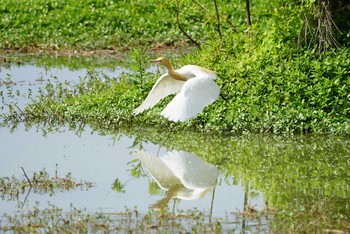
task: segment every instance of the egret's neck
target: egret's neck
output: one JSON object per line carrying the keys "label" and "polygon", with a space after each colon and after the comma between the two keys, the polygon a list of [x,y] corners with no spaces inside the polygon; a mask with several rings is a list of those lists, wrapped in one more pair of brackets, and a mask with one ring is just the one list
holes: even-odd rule
{"label": "egret's neck", "polygon": [[166,70],[167,68],[168,73],[173,79],[185,81],[187,80],[186,78],[174,70],[172,65],[169,63],[167,64],[165,64]]}

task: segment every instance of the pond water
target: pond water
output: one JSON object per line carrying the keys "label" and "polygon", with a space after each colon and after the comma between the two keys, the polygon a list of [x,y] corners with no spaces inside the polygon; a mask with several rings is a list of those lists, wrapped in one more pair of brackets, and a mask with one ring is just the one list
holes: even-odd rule
{"label": "pond water", "polygon": [[[0,84],[3,83],[0,87],[0,92],[4,92],[5,94],[9,94],[10,89],[12,95],[8,95],[6,101],[18,103],[19,107],[24,107],[26,103],[31,102],[29,98],[35,96],[40,88],[42,88],[49,82],[67,82],[76,83],[87,75],[89,68],[81,68],[75,69],[64,67],[56,68],[58,67],[45,67],[28,63],[24,64],[10,64],[5,67],[0,67]],[[108,76],[113,77],[118,77],[121,73],[130,71],[129,69],[118,67],[113,68],[102,68],[94,70],[97,72],[102,72]],[[2,102],[2,108],[6,108],[6,104]],[[1,100],[5,102],[5,99]]]}
{"label": "pond water", "polygon": [[[24,210],[30,210],[37,206],[44,208],[51,204],[67,211],[73,206],[78,209],[83,209],[87,212],[122,212],[136,207],[139,212],[146,213],[151,209],[166,207],[179,211],[195,209],[211,215],[210,218],[229,221],[226,228],[231,231],[233,223],[239,226],[255,226],[256,222],[233,222],[232,213],[245,211],[248,206],[252,210],[260,212],[271,208],[286,211],[290,215],[294,209],[304,212],[316,204],[323,203],[322,211],[332,218],[349,215],[349,192],[350,140],[346,137],[310,136],[289,137],[243,136],[225,136],[225,137],[194,135],[188,136],[188,143],[162,143],[150,140],[153,136],[147,136],[148,132],[131,134],[103,134],[86,125],[83,129],[76,129],[65,126],[49,130],[41,124],[28,127],[25,123],[21,123],[14,128],[6,125],[0,128],[0,178],[8,177],[25,178],[23,170],[30,176],[44,169],[52,176],[56,174],[62,177],[70,173],[75,180],[93,182],[93,187],[89,188],[41,193],[25,190],[14,200],[2,195],[0,201],[0,220],[5,219],[4,214],[15,214]],[[90,68],[86,67],[70,68],[65,66],[49,67],[28,62],[22,64],[11,63],[0,69],[1,113],[7,113],[9,103],[15,103],[21,109],[49,82],[77,82],[88,74]],[[117,77],[124,72],[131,72],[127,69],[117,65],[93,69],[112,77]],[[267,231],[269,223],[265,222],[266,228],[258,229]],[[239,232],[243,229],[234,227]],[[152,71],[156,68],[147,68]]]}
{"label": "pond water", "polygon": [[[45,168],[48,173],[54,176],[56,169],[62,177],[68,173],[72,173],[73,177],[79,180],[93,182],[95,186],[85,191],[76,190],[67,192],[57,192],[57,194],[29,194],[28,202],[34,205],[36,200],[45,205],[49,202],[60,207],[69,210],[71,202],[77,208],[92,211],[106,210],[111,211],[122,211],[127,207],[131,208],[136,207],[142,212],[146,212],[149,206],[164,198],[164,194],[152,195],[148,193],[149,181],[154,180],[147,176],[136,178],[130,174],[131,167],[130,163],[137,156],[130,147],[133,143],[133,139],[122,135],[117,141],[108,136],[101,136],[97,133],[93,133],[88,127],[78,136],[75,132],[65,129],[43,136],[41,131],[33,128],[26,130],[22,126],[12,132],[7,129],[1,129],[0,134],[2,147],[1,152],[1,177],[10,176],[23,177],[22,166],[28,175]],[[215,190],[213,214],[217,216],[222,216],[229,212],[243,210],[244,198],[244,187],[240,185],[233,186],[225,183],[218,172],[217,177],[219,182]],[[212,191],[208,191],[202,199],[178,201],[177,208],[186,210],[195,207],[201,210],[209,211],[211,207]],[[10,213],[17,209],[17,201],[0,200],[1,212]],[[144,144],[144,150],[155,155],[164,155],[167,151],[159,146],[151,144]],[[112,189],[113,182],[117,179],[125,184],[124,192],[117,192]],[[261,195],[251,201],[253,205],[263,206],[263,199]],[[19,201],[23,201],[27,194],[25,193],[19,197]],[[213,188],[215,183],[208,187]],[[145,171],[149,170],[144,167]]]}

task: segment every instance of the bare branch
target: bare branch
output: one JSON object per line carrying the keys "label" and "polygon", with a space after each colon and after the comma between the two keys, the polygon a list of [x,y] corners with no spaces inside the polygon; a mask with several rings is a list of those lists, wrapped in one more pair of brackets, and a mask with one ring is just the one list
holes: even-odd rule
{"label": "bare branch", "polygon": [[221,28],[220,23],[219,13],[218,11],[217,4],[216,0],[213,0],[214,5],[216,14],[217,29],[217,33],[218,32],[220,37],[222,37],[221,29],[219,28]]}
{"label": "bare branch", "polygon": [[176,6],[176,19],[177,25],[181,32],[193,43],[197,46],[200,47],[200,44],[196,41],[188,34],[186,32],[181,26],[179,16],[179,11],[180,13],[179,6],[179,1],[177,0],[176,3],[177,3]]}
{"label": "bare branch", "polygon": [[196,4],[198,6],[203,10],[207,12],[209,11],[206,9],[196,1],[194,0],[191,1]]}
{"label": "bare branch", "polygon": [[247,18],[247,22],[249,29],[251,27],[251,23],[250,8],[250,4],[249,0],[246,0],[246,8]]}
{"label": "bare branch", "polygon": [[234,33],[237,33],[238,31],[228,17],[226,19],[226,23],[228,23],[229,24],[231,28]]}

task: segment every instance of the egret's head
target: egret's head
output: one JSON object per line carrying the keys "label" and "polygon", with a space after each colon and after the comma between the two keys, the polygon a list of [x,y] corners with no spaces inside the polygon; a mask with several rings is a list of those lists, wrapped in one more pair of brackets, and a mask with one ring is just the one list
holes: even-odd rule
{"label": "egret's head", "polygon": [[158,63],[165,66],[166,67],[170,67],[171,65],[170,66],[170,61],[165,57],[160,57],[155,60],[150,60],[150,62]]}

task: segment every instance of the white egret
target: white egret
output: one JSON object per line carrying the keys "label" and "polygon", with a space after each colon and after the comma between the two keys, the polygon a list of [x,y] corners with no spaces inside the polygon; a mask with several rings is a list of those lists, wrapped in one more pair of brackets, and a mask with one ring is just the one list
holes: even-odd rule
{"label": "white egret", "polygon": [[165,197],[152,206],[154,208],[164,207],[172,198],[177,198],[185,200],[195,200],[201,198],[209,191],[214,188],[220,171],[214,166],[204,161],[194,154],[184,151],[179,151],[173,150],[160,157],[151,154],[141,150],[135,150],[134,154],[148,170],[151,175],[161,189],[168,191]]}
{"label": "white egret", "polygon": [[141,105],[134,110],[134,114],[138,114],[156,105],[160,100],[169,95],[176,93],[178,93],[170,102],[161,113],[161,115],[170,120],[175,122],[180,121],[185,121],[196,116],[203,111],[205,107],[215,102],[220,94],[220,88],[214,81],[218,76],[211,70],[195,65],[186,65],[175,71],[173,67],[168,59],[164,57],[160,57],[155,60],[151,60],[151,62],[156,62],[166,67],[167,73],[163,74],[156,82],[148,95]]}

